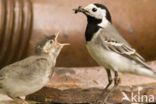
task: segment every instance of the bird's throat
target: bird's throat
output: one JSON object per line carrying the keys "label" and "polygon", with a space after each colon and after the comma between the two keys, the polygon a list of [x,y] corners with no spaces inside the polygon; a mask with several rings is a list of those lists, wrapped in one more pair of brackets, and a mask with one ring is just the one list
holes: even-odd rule
{"label": "bird's throat", "polygon": [[90,41],[95,33],[100,29],[100,26],[97,25],[103,21],[100,19],[96,19],[92,17],[88,16],[87,17],[88,23],[86,29],[85,36],[86,42]]}

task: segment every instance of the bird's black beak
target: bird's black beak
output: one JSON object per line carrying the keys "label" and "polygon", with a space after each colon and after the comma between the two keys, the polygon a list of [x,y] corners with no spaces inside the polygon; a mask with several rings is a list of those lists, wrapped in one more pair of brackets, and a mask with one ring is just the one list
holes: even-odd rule
{"label": "bird's black beak", "polygon": [[76,9],[73,9],[75,13],[81,12],[85,14],[85,15],[89,12],[80,6]]}

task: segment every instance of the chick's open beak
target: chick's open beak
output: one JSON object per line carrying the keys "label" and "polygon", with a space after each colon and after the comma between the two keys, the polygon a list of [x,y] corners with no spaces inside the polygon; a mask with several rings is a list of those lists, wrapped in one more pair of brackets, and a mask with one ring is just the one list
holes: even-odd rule
{"label": "chick's open beak", "polygon": [[73,9],[75,13],[81,12],[85,14],[89,11],[86,10],[80,6],[76,9]]}
{"label": "chick's open beak", "polygon": [[56,36],[54,41],[56,45],[60,46],[71,45],[68,43],[60,43],[58,42],[58,38],[59,32],[58,32],[54,35]]}

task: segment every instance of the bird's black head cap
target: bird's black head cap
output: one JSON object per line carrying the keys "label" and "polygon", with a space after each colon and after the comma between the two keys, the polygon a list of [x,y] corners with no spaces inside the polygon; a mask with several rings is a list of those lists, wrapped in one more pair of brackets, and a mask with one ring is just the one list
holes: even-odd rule
{"label": "bird's black head cap", "polygon": [[107,21],[108,19],[110,23],[112,23],[111,16],[109,12],[109,11],[106,6],[98,3],[94,3],[94,5],[102,9],[105,9],[106,11],[106,15]]}
{"label": "bird's black head cap", "polygon": [[42,49],[46,43],[46,42],[50,40],[54,40],[56,36],[54,35],[49,35],[51,36],[47,36],[40,40],[37,44],[35,48],[35,52],[36,54],[40,54],[42,50]]}

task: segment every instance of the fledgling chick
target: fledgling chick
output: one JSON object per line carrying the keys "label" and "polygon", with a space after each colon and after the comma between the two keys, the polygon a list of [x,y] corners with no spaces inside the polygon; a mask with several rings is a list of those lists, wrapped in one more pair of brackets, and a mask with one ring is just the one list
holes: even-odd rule
{"label": "fledgling chick", "polygon": [[[129,73],[156,78],[156,74],[145,62],[144,58],[136,52],[136,50],[131,47],[127,42],[120,34],[113,25],[111,21],[111,16],[108,10],[104,5],[96,3],[92,4],[90,4],[84,8],[80,7],[77,8],[79,9],[74,9],[75,13],[81,12],[86,15],[88,23],[87,25],[85,34],[86,46],[90,54],[96,62],[100,65],[105,67],[108,76],[108,80],[109,82],[106,87],[105,90],[111,85],[112,81],[111,70],[114,72],[115,76],[114,86],[110,92],[112,92],[115,87],[119,84],[118,72]],[[108,96],[105,99],[106,102]]]}
{"label": "fledgling chick", "polygon": [[67,43],[65,44],[58,43],[57,39],[58,35],[58,33],[55,35],[48,36],[43,39],[37,44],[36,49],[35,55],[33,55],[22,60],[14,63],[5,67],[0,70],[0,93],[6,94],[7,95],[14,100],[21,104],[29,104],[24,100],[19,97],[21,96],[25,96],[29,94],[33,93],[39,90],[48,82],[51,77],[53,73],[56,61],[57,58],[63,46],[68,45]]}

